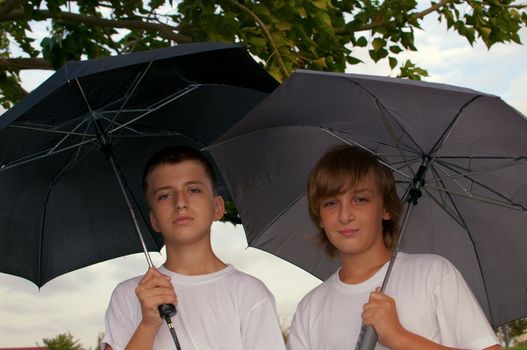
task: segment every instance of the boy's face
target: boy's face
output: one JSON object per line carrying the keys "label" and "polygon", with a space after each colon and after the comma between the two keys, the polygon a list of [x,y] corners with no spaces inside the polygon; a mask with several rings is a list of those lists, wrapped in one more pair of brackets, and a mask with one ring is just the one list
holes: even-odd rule
{"label": "boy's face", "polygon": [[356,186],[343,193],[321,201],[319,210],[320,216],[320,226],[325,232],[329,240],[335,247],[341,255],[345,254],[355,255],[367,252],[371,249],[380,248],[384,247],[384,243],[382,230],[382,220],[390,220],[390,214],[384,209],[382,193],[380,191],[374,177],[368,175],[358,182]]}
{"label": "boy's face", "polygon": [[163,234],[166,244],[174,243],[179,245],[188,244],[210,238],[210,229],[212,222],[221,218],[224,213],[224,203],[222,197],[214,195],[212,184],[203,167],[198,161],[187,160],[174,164],[163,164],[153,169],[147,177],[146,198],[149,204],[151,224],[154,229]]}

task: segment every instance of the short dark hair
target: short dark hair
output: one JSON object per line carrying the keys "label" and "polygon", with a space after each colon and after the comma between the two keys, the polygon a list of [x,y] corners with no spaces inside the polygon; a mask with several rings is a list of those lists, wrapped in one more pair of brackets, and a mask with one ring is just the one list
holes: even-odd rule
{"label": "short dark hair", "polygon": [[[391,169],[379,162],[375,155],[363,149],[354,146],[342,145],[331,149],[316,163],[309,176],[307,192],[310,216],[316,226],[320,228],[320,205],[323,200],[344,192],[354,186],[369,174],[373,175],[382,195],[385,210],[390,213],[391,218],[382,222],[384,245],[391,250],[396,244],[399,234],[399,220],[402,210],[402,204],[397,194],[393,175]],[[331,257],[337,256],[337,250],[328,239],[323,229],[319,230],[317,237],[321,246],[325,248],[327,254]]]}
{"label": "short dark hair", "polygon": [[210,180],[212,185],[213,193],[217,195],[217,181],[211,161],[201,151],[191,147],[182,145],[177,145],[162,149],[155,153],[148,161],[143,172],[143,190],[146,195],[148,185],[147,178],[150,173],[159,166],[169,164],[171,165],[190,160],[195,161],[202,165],[206,174]]}

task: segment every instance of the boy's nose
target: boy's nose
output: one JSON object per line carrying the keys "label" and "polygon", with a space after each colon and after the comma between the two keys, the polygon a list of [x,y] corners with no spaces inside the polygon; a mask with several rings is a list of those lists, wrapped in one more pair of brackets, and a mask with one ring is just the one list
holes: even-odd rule
{"label": "boy's nose", "polygon": [[353,210],[352,210],[350,205],[344,204],[342,204],[340,208],[338,217],[340,222],[344,224],[351,222],[354,218]]}
{"label": "boy's nose", "polygon": [[186,196],[182,194],[181,194],[176,197],[176,201],[175,206],[176,204],[176,210],[182,210],[188,208],[188,202]]}

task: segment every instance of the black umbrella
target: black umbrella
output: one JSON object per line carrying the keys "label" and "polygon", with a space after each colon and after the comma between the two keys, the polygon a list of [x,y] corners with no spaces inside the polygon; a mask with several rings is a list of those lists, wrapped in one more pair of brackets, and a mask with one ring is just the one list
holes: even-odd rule
{"label": "black umbrella", "polygon": [[99,262],[144,250],[151,265],[147,250],[159,251],[163,243],[162,238],[145,224],[148,211],[142,195],[142,169],[149,156],[159,149],[174,144],[185,144],[200,148],[210,143],[237,121],[278,84],[250,56],[244,48],[238,45],[198,43],[66,64],[22,101],[0,117],[0,271],[28,279],[40,287],[53,278],[67,272]]}
{"label": "black umbrella", "polygon": [[527,245],[527,119],[496,96],[468,89],[446,85],[370,76],[301,71],[294,74],[213,145],[209,149],[220,169],[236,204],[250,245],[284,258],[322,279],[329,277],[338,268],[338,262],[329,258],[317,247],[313,238],[318,231],[309,218],[306,197],[307,176],[317,160],[331,147],[338,144],[354,145],[370,151],[394,171],[400,196],[409,201],[400,250],[408,252],[436,253],[449,259],[462,273],[494,327],[527,315],[527,261],[524,256]]}

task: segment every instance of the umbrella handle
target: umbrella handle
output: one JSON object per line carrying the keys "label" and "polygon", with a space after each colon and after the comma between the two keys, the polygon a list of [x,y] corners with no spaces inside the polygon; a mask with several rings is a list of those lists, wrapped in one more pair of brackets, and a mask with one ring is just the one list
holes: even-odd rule
{"label": "umbrella handle", "polygon": [[171,334],[177,350],[181,350],[181,347],[178,340],[175,330],[174,326],[171,319],[172,316],[176,315],[177,311],[174,304],[162,304],[158,306],[158,310],[160,315],[162,319],[164,319],[167,324],[168,327]]}
{"label": "umbrella handle", "polygon": [[158,310],[161,318],[166,319],[167,317],[169,318],[175,315],[176,315],[177,311],[174,304],[163,304],[158,306]]}
{"label": "umbrella handle", "polygon": [[368,326],[363,325],[361,328],[361,331],[359,335],[355,350],[373,350],[377,344],[378,338],[377,334],[373,326],[368,325]]}

